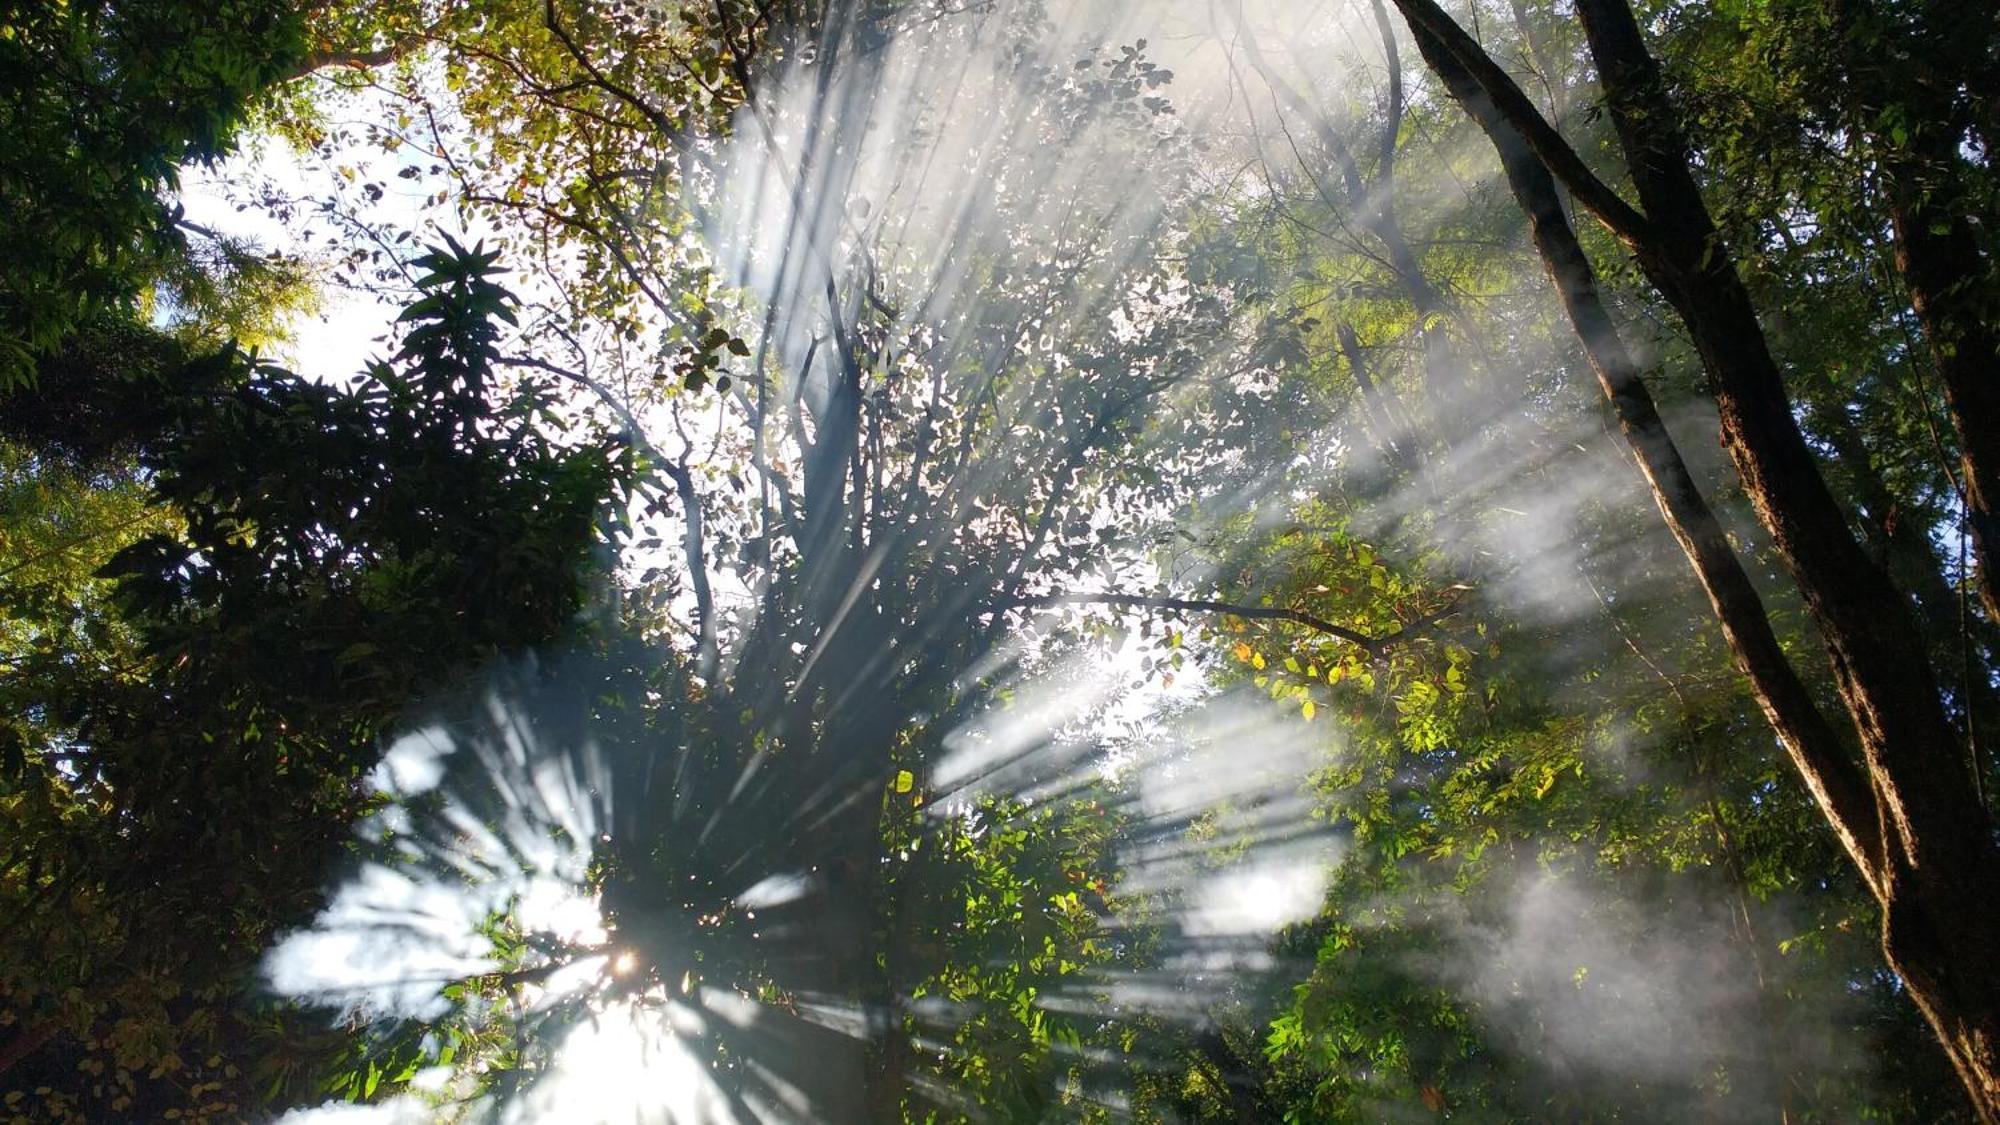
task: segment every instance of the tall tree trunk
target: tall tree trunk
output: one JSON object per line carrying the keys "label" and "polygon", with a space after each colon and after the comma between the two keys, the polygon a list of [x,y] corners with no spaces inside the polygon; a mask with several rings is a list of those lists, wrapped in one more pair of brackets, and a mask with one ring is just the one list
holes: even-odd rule
{"label": "tall tree trunk", "polygon": [[[2000,978],[1990,959],[2000,944],[2000,913],[1980,906],[2000,900],[2000,867],[1987,818],[1969,783],[1942,698],[1906,602],[1855,539],[1804,441],[1747,293],[1700,195],[1659,73],[1623,0],[1579,0],[1578,9],[1643,213],[1618,200],[1534,110],[1517,86],[1432,0],[1398,0],[1430,64],[1493,140],[1567,310],[1673,527],[1707,589],[1734,653],[1813,795],[1882,907],[1884,954],[1938,1035],[1983,1120],[2000,1123]],[[1735,589],[1733,553],[1724,558],[1702,526],[1698,495],[1685,494],[1651,403],[1594,290],[1594,277],[1557,205],[1552,172],[1628,243],[1647,277],[1677,310],[1715,387],[1724,441],[1754,507],[1787,562],[1825,642],[1837,687],[1860,737],[1866,780],[1856,778],[1824,721],[1777,650],[1753,591]]]}

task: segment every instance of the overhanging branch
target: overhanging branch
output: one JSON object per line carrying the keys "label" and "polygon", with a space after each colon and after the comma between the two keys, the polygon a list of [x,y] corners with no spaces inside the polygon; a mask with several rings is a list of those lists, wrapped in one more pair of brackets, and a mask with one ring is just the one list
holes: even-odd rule
{"label": "overhanging branch", "polygon": [[1284,607],[1251,605],[1206,599],[1192,599],[1099,592],[1081,592],[1021,596],[1008,599],[1005,604],[1022,607],[1094,604],[1128,608],[1210,613],[1250,620],[1277,620],[1286,621],[1350,643],[1377,657],[1391,645],[1411,639],[1451,612],[1455,605],[1449,604],[1419,617],[1388,634],[1373,636],[1339,625],[1303,611]]}
{"label": "overhanging branch", "polygon": [[286,81],[301,79],[324,70],[371,70],[397,63],[432,42],[437,41],[446,21],[441,17],[424,27],[395,38],[380,46],[367,46],[323,43],[306,53],[284,77]]}

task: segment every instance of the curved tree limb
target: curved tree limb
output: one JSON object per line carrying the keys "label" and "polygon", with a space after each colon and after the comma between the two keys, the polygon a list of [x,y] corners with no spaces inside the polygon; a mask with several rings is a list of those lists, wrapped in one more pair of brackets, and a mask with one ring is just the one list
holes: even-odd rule
{"label": "curved tree limb", "polygon": [[1208,599],[1187,599],[1100,591],[1026,595],[1009,598],[1003,604],[1025,607],[1091,604],[1130,608],[1212,613],[1249,620],[1278,620],[1290,622],[1350,643],[1377,658],[1392,645],[1410,640],[1456,609],[1455,602],[1423,615],[1388,634],[1372,636],[1302,611],[1286,607],[1253,605]]}
{"label": "curved tree limb", "polygon": [[328,69],[371,70],[397,63],[437,39],[444,26],[445,19],[441,17],[428,25],[379,46],[365,47],[324,43],[307,52],[284,77],[284,81],[298,80]]}

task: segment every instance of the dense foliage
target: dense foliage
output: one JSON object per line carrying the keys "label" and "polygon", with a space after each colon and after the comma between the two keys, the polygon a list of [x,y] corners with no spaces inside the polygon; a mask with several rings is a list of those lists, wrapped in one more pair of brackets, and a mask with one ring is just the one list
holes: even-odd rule
{"label": "dense foliage", "polygon": [[488,387],[493,330],[510,313],[487,256],[455,250],[432,255],[400,354],[344,387],[310,382],[230,349],[195,356],[148,328],[111,322],[38,365],[34,387],[7,396],[10,521],[23,532],[10,581],[6,748],[10,945],[39,951],[6,967],[11,1069],[26,1078],[45,1114],[72,1119],[241,1111],[284,1091],[285,1038],[311,1029],[244,991],[273,929],[308,917],[327,864],[370,796],[358,783],[401,710],[479,659],[554,637],[583,606],[597,523],[622,470],[616,448],[560,445],[530,423],[547,398],[532,386],[502,400]]}
{"label": "dense foliage", "polygon": [[29,365],[95,316],[114,315],[174,268],[186,249],[186,237],[163,194],[172,190],[184,163],[216,161],[228,152],[254,98],[293,70],[303,52],[303,21],[295,8],[253,0],[216,5],[31,2],[7,5],[0,45],[0,196],[7,219],[0,257],[0,387],[29,378]]}

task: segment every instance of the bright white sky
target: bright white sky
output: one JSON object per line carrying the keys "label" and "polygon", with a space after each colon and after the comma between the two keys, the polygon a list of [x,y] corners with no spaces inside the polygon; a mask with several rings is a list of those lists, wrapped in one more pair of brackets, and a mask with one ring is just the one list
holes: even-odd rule
{"label": "bright white sky", "polygon": [[[289,229],[255,206],[239,212],[227,196],[225,184],[270,179],[294,195],[322,194],[329,189],[321,170],[307,166],[288,146],[270,141],[254,152],[241,152],[212,170],[193,168],[184,171],[181,201],[189,221],[229,235],[253,239],[265,249],[311,258],[311,249],[302,243],[300,229]],[[292,342],[275,350],[277,359],[304,374],[319,379],[339,378],[358,370],[370,356],[384,349],[374,341],[385,334],[396,313],[392,305],[369,296],[328,286],[324,294],[324,312],[295,320]]]}

